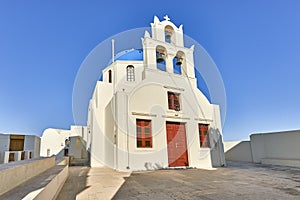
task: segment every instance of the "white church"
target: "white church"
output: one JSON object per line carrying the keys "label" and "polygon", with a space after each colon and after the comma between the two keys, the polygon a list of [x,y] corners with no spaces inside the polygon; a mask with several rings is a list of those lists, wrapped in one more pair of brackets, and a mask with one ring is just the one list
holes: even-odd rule
{"label": "white church", "polygon": [[[221,122],[219,106],[212,104],[197,87],[197,80],[195,76],[194,61],[194,46],[184,47],[183,31],[182,26],[176,27],[167,16],[161,21],[155,16],[154,21],[151,25],[151,33],[146,31],[142,40],[142,49],[132,49],[117,54],[110,64],[103,71],[103,81],[98,81],[91,99],[89,103],[87,127],[83,128],[82,136],[88,152],[89,162],[91,167],[107,166],[120,171],[148,170],[166,168],[189,167],[207,169],[226,165],[223,147]],[[41,152],[50,150],[51,146],[46,140],[42,146]],[[64,142],[65,138],[62,137],[60,144]]]}

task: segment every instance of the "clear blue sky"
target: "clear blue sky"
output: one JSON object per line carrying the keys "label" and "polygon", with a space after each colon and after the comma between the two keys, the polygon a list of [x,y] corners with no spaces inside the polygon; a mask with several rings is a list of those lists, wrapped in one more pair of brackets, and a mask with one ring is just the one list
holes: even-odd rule
{"label": "clear blue sky", "polygon": [[148,26],[155,14],[161,18],[167,13],[175,24],[183,24],[185,33],[200,43],[207,51],[217,65],[223,78],[227,96],[227,115],[223,132],[225,140],[234,140],[247,139],[249,134],[257,132],[265,132],[283,130],[300,129],[300,29],[300,1],[296,0],[230,0],[182,1],[178,2],[174,1],[112,1],[108,4],[101,1],[73,1],[69,0],[61,1],[56,0],[34,1],[2,1],[0,3],[0,132],[9,133],[21,133],[41,135],[43,130],[48,127],[61,128],[68,128],[73,123],[72,108],[72,90],[77,71],[88,53],[100,42],[113,35],[129,29]]}

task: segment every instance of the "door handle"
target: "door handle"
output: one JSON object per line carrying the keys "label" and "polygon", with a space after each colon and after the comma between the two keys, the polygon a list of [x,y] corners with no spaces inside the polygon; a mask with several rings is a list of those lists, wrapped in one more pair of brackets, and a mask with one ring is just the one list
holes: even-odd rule
{"label": "door handle", "polygon": [[178,143],[175,144],[176,148],[178,147]]}

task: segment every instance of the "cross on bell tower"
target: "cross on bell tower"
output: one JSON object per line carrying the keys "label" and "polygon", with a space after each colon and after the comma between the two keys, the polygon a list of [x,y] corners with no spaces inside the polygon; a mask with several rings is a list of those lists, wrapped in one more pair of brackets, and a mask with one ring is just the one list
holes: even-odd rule
{"label": "cross on bell tower", "polygon": [[166,21],[170,21],[170,19],[167,14],[166,16],[165,14],[164,18]]}

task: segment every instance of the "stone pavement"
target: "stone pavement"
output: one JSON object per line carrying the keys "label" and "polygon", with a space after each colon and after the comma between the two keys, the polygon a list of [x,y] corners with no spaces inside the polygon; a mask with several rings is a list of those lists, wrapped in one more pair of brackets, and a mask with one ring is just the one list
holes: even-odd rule
{"label": "stone pavement", "polygon": [[78,167],[69,167],[69,176],[64,185],[60,193],[57,198],[57,200],[72,200],[76,199],[81,200],[96,200],[100,199],[102,200],[111,199],[118,190],[122,184],[125,180],[124,177],[128,177],[131,173],[122,172],[118,172],[109,168],[104,167],[102,168],[98,168],[82,167],[76,166]]}
{"label": "stone pavement", "polygon": [[157,200],[161,199],[165,200],[172,199],[200,199],[207,200],[222,199],[227,200],[262,199],[272,199],[277,200],[300,199],[300,168],[285,167],[265,165],[259,165],[248,163],[239,163],[229,162],[227,167],[216,170],[187,169],[185,170],[162,170],[141,172],[125,173],[116,172],[110,169],[104,168],[76,168],[70,167],[70,177],[67,181],[58,199],[77,199],[95,199],[122,199],[126,200],[141,199],[153,199]]}

